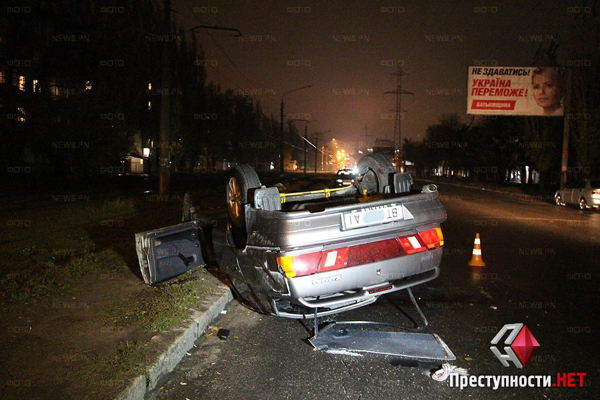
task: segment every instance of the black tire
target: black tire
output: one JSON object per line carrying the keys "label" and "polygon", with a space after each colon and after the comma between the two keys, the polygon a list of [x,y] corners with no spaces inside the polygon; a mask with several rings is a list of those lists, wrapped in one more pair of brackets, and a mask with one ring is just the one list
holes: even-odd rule
{"label": "black tire", "polygon": [[358,183],[358,188],[361,194],[366,190],[368,194],[379,193],[385,193],[386,187],[393,186],[390,177],[396,172],[391,162],[384,156],[380,154],[370,154],[363,157],[358,163],[358,172],[360,179],[357,179]]}
{"label": "black tire", "polygon": [[200,243],[203,257],[207,267],[219,266],[216,260],[216,255],[214,249],[214,245],[212,239],[212,225],[203,225],[199,230]]}
{"label": "black tire", "polygon": [[226,188],[227,213],[236,247],[240,248],[244,247],[247,236],[245,216],[245,205],[251,203],[250,190],[260,188],[261,184],[257,174],[251,166],[245,164],[234,167],[231,172]]}
{"label": "black tire", "polygon": [[584,211],[588,209],[587,203],[584,197],[581,197],[580,201],[579,202],[579,206],[580,210]]}

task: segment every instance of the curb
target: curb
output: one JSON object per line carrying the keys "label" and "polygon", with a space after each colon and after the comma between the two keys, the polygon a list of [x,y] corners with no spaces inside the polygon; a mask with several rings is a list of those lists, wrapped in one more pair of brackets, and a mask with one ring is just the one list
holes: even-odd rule
{"label": "curb", "polygon": [[[219,281],[217,293],[211,294],[202,304],[208,308],[204,311],[195,311],[191,316],[191,320],[186,327],[176,329],[177,335],[171,342],[168,347],[146,371],[148,375],[141,375],[134,378],[126,388],[121,391],[115,398],[117,400],[140,400],[144,399],[146,395],[154,390],[160,383],[164,382],[190,349],[194,346],[195,341],[204,333],[208,326],[221,312],[233,298],[231,290]],[[159,334],[151,339],[153,341],[160,341],[166,339]]]}

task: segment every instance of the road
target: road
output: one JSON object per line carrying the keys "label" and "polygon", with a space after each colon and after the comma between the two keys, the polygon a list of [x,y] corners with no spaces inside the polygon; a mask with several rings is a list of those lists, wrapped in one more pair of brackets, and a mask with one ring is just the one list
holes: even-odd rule
{"label": "road", "polygon": [[[442,226],[445,237],[445,252],[440,275],[436,280],[415,288],[414,293],[429,322],[428,332],[439,334],[458,358],[453,364],[466,368],[473,375],[555,375],[560,372],[585,372],[584,387],[566,388],[459,388],[432,380],[428,366],[411,365],[390,356],[367,354],[362,357],[332,354],[313,350],[306,340],[310,335],[310,322],[280,319],[254,313],[234,302],[215,324],[232,332],[226,342],[212,336],[203,339],[155,395],[153,399],[302,399],[345,398],[354,399],[429,398],[592,398],[598,391],[600,356],[598,310],[599,288],[600,212],[586,212],[507,195],[440,184],[441,201],[447,207],[448,219]],[[524,322],[541,346],[525,368],[503,367],[490,350],[490,342],[504,324]],[[411,326],[409,321],[397,307],[413,315],[406,291],[382,297],[372,305],[336,316],[337,320],[366,320],[391,322]],[[469,267],[475,233],[480,233],[485,267]]]}

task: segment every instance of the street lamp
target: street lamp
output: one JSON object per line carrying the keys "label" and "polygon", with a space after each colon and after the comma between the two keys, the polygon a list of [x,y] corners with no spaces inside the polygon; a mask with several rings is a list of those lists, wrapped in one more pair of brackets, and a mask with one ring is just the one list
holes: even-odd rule
{"label": "street lamp", "polygon": [[284,128],[284,120],[283,122],[284,114],[284,103],[283,99],[286,94],[301,90],[303,89],[312,87],[312,85],[308,85],[294,89],[293,89],[282,94],[281,98],[280,111],[280,155],[279,153],[280,159],[280,166],[281,174],[285,173],[284,172],[284,148],[283,144]]}

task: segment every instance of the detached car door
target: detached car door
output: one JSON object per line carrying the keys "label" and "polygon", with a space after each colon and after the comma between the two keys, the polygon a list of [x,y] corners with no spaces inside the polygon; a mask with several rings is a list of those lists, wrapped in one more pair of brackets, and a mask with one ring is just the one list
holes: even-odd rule
{"label": "detached car door", "polygon": [[205,263],[202,255],[197,222],[193,221],[145,232],[135,234],[136,248],[142,275],[145,283],[152,285],[174,278],[188,271]]}

